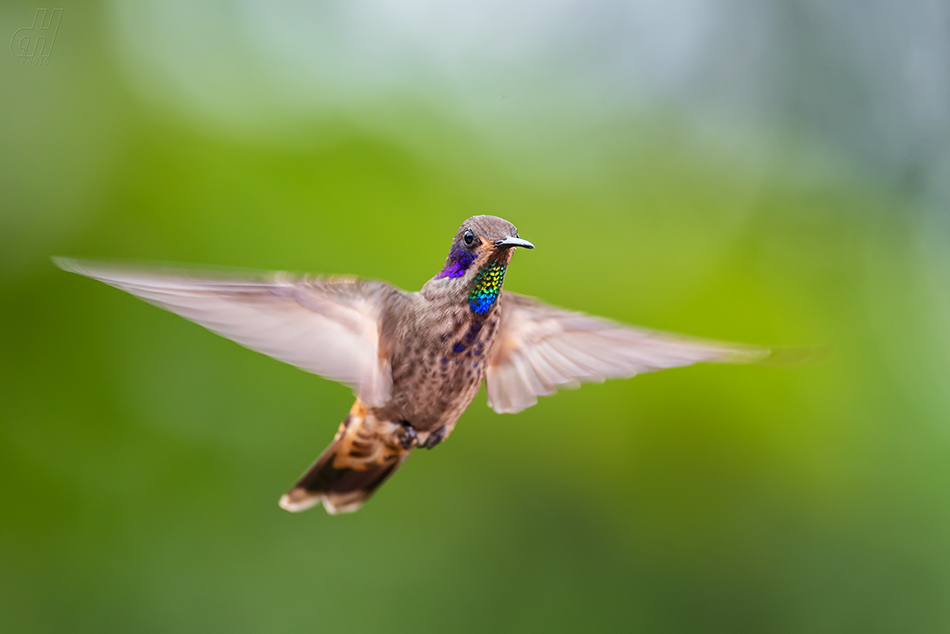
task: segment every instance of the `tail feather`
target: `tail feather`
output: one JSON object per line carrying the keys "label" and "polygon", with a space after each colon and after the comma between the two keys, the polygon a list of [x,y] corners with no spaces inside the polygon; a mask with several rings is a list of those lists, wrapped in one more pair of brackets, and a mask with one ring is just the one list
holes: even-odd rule
{"label": "tail feather", "polygon": [[292,512],[303,511],[321,501],[329,514],[355,511],[391,476],[411,453],[412,443],[403,425],[378,419],[357,400],[333,441],[288,493],[281,497],[280,507]]}

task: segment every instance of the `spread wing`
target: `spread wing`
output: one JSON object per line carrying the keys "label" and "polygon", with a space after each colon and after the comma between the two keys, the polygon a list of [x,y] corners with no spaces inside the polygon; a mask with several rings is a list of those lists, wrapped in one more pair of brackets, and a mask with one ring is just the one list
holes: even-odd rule
{"label": "spread wing", "polygon": [[53,258],[58,267],[104,282],[201,325],[248,348],[350,386],[366,406],[379,406],[388,401],[391,389],[389,364],[379,356],[379,319],[386,305],[404,292],[381,282],[365,282],[349,279],[296,278],[287,273],[262,273],[242,278],[230,273],[189,272],[181,270],[132,267],[107,263]]}
{"label": "spread wing", "polygon": [[499,413],[514,413],[536,404],[538,397],[552,394],[560,386],[577,387],[580,382],[602,381],[608,378],[628,378],[640,373],[703,362],[742,363],[759,361],[770,355],[769,349],[693,339],[630,326],[550,306],[531,298],[505,291],[501,300],[501,324],[493,355],[487,370],[487,390],[489,406]]}

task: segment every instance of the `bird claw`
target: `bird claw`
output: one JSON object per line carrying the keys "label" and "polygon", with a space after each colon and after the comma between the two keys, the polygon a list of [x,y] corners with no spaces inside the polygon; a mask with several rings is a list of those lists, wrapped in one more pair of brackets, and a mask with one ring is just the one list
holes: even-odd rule
{"label": "bird claw", "polygon": [[418,436],[416,431],[408,421],[401,421],[402,428],[402,432],[399,436],[399,443],[402,448],[407,450],[418,444]]}
{"label": "bird claw", "polygon": [[430,449],[441,443],[445,436],[445,427],[443,427],[429,434],[425,441],[422,445],[423,448]]}

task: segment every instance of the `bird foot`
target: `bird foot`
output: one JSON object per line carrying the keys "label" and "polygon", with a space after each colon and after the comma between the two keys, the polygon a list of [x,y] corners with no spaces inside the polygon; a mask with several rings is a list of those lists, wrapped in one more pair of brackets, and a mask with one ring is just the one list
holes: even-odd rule
{"label": "bird foot", "polygon": [[402,433],[398,434],[398,440],[401,447],[407,450],[418,444],[418,436],[416,431],[408,421],[401,421],[402,429]]}
{"label": "bird foot", "polygon": [[445,436],[445,427],[443,427],[429,434],[422,446],[423,448],[430,449],[441,443]]}

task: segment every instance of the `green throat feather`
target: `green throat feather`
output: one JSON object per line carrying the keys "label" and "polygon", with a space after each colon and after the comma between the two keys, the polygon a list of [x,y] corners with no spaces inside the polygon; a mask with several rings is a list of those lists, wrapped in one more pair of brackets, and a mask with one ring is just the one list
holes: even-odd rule
{"label": "green throat feather", "polygon": [[507,265],[499,261],[494,261],[482,266],[476,275],[469,296],[469,303],[472,311],[481,315],[485,314],[494,304],[501,290]]}

